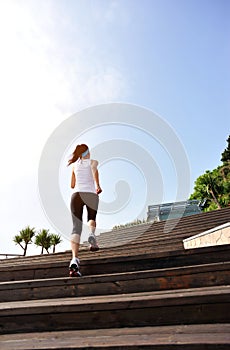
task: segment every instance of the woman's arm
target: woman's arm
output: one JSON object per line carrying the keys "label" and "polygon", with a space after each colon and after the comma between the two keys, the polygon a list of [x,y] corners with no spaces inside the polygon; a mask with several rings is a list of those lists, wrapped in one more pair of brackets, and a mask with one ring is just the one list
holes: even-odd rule
{"label": "woman's arm", "polygon": [[98,161],[94,160],[91,160],[91,167],[93,175],[94,180],[96,185],[96,193],[99,194],[103,191],[102,190],[99,183],[99,173],[97,168],[98,164]]}
{"label": "woman's arm", "polygon": [[71,188],[74,188],[76,183],[76,178],[74,170],[74,168],[72,169],[71,182]]}

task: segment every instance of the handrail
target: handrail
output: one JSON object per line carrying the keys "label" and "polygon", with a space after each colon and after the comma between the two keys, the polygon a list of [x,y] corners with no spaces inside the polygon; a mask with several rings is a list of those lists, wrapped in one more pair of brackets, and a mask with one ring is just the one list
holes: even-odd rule
{"label": "handrail", "polygon": [[16,257],[19,256],[24,256],[21,254],[0,254],[0,256],[5,256],[6,259],[8,256]]}

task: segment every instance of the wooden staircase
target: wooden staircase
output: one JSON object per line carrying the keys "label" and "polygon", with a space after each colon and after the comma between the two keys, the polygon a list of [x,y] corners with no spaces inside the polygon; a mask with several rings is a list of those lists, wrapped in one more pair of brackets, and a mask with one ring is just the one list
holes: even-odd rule
{"label": "wooden staircase", "polygon": [[82,278],[68,278],[68,267],[71,256],[70,252],[1,260],[0,273],[0,350],[43,349],[153,349],[175,350],[230,349],[230,246],[226,245],[187,250],[183,248],[183,239],[228,222],[230,218],[230,208],[220,210],[186,217],[179,221],[171,220],[166,223],[173,228],[165,232],[165,222],[159,222],[151,225],[147,224],[111,232],[103,233],[99,236],[101,251],[94,253],[89,252],[84,243],[81,248],[80,254]]}

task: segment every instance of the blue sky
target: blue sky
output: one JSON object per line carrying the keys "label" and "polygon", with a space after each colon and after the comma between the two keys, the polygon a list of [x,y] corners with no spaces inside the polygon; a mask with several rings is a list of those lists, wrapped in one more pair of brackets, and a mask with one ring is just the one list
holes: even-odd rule
{"label": "blue sky", "polygon": [[[182,143],[190,164],[191,178],[191,192],[196,178],[207,170],[212,169],[220,164],[220,156],[226,146],[230,123],[230,71],[229,67],[230,57],[230,2],[222,0],[128,0],[124,1],[94,0],[1,0],[0,5],[0,38],[1,46],[0,69],[1,117],[0,140],[2,166],[0,189],[1,198],[0,207],[1,211],[0,233],[1,239],[0,254],[12,252],[21,253],[20,248],[13,245],[12,237],[28,224],[33,227],[54,229],[44,214],[40,204],[37,186],[37,176],[39,161],[45,142],[56,128],[74,113],[95,105],[114,102],[128,103],[146,108],[158,114],[174,131]],[[161,168],[166,186],[164,201],[173,200],[173,195],[167,190],[174,186],[173,173],[165,174],[168,160],[163,157],[156,160]],[[138,137],[131,133],[129,138],[148,148],[147,140],[141,133]],[[102,177],[107,192],[102,196],[108,201],[109,173],[106,167]],[[131,171],[128,164],[116,166],[121,167],[128,176]],[[124,141],[126,133],[120,128],[117,132]],[[68,240],[64,239],[61,250],[68,249]],[[114,130],[107,129],[108,140],[114,134]],[[125,218],[119,216],[115,219],[121,224]],[[96,136],[92,137],[91,144],[98,143]],[[139,176],[137,172],[133,178],[138,182]],[[62,187],[67,178],[63,174]],[[113,170],[113,187],[116,179]],[[132,219],[131,208],[128,218]],[[144,178],[139,180],[141,187]],[[40,252],[31,248],[31,252]]]}

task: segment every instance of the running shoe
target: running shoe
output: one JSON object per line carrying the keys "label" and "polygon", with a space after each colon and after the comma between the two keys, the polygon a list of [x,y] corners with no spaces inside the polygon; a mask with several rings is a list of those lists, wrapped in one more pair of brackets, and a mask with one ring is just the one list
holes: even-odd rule
{"label": "running shoe", "polygon": [[89,236],[88,241],[90,245],[90,251],[94,252],[99,250],[99,247],[97,243],[96,237],[94,233],[91,233]]}
{"label": "running shoe", "polygon": [[79,270],[79,267],[80,263],[79,259],[72,259],[71,263],[70,261],[69,272],[69,276],[72,277],[80,277],[82,276]]}

